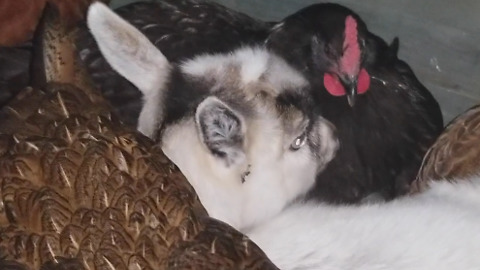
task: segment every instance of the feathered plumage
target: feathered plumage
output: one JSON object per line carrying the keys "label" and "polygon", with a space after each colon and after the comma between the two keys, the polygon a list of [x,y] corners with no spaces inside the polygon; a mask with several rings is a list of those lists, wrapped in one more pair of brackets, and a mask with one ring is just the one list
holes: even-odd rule
{"label": "feathered plumage", "polygon": [[424,190],[432,180],[442,180],[453,181],[478,175],[480,174],[480,104],[471,108],[451,121],[434,144],[425,155],[422,166],[415,181],[412,185],[412,192],[416,193]]}

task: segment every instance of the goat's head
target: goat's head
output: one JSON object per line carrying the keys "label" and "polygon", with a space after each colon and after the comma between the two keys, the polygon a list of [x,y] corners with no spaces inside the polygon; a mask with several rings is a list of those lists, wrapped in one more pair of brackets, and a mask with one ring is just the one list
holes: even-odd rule
{"label": "goat's head", "polygon": [[294,199],[312,187],[316,175],[335,155],[338,144],[331,124],[314,112],[314,107],[308,95],[308,83],[302,76],[291,68],[280,58],[260,47],[244,47],[227,54],[201,55],[180,64],[169,63],[165,56],[137,30],[101,4],[93,4],[89,11],[88,23],[102,53],[115,70],[139,88],[144,96],[144,106],[140,115],[138,130],[158,142],[169,158],[176,163],[196,190],[201,201],[211,216],[225,221],[237,228],[244,228],[273,215]]}

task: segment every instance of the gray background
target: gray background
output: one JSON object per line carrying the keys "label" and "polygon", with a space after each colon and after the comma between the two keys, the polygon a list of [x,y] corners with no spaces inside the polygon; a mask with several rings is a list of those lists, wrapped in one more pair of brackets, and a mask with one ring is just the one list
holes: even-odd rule
{"label": "gray background", "polygon": [[[441,105],[446,122],[462,112],[471,106],[480,102],[480,26],[480,0],[461,0],[457,1],[445,0],[404,0],[400,1],[388,0],[331,0],[334,2],[342,4],[356,11],[366,22],[370,30],[390,42],[397,35],[400,39],[400,58],[408,62],[416,73],[418,77],[434,95]],[[226,6],[264,20],[278,20],[295,11],[310,4],[323,1],[319,0],[215,0]],[[118,7],[136,0],[112,0],[112,7]]]}

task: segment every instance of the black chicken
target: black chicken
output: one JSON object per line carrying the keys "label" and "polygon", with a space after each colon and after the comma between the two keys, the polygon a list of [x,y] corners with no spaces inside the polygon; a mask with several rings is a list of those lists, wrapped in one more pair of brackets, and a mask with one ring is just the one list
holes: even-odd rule
{"label": "black chicken", "polygon": [[440,107],[429,91],[419,82],[408,64],[397,58],[398,38],[389,46],[384,40],[368,31],[367,27],[358,15],[348,8],[335,4],[328,3],[311,5],[288,17],[274,26],[267,42],[268,46],[308,76],[320,113],[337,127],[340,144],[340,148],[336,157],[318,177],[316,186],[309,196],[329,201],[356,202],[376,193],[387,199],[406,193],[409,185],[414,179],[426,151],[443,129],[443,121]]}

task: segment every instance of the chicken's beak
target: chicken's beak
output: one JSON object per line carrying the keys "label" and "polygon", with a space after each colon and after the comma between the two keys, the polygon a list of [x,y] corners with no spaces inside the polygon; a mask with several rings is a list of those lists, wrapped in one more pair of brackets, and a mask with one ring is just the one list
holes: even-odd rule
{"label": "chicken's beak", "polygon": [[345,89],[348,103],[352,108],[355,104],[357,93],[357,77],[353,77],[355,78],[350,78],[342,79],[341,81]]}
{"label": "chicken's beak", "polygon": [[357,92],[356,86],[353,86],[348,90],[347,95],[348,104],[352,107],[356,104],[355,103]]}

